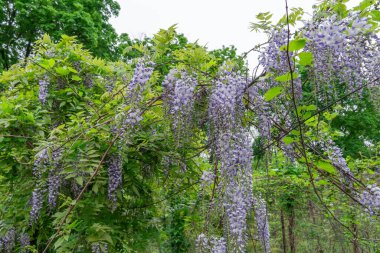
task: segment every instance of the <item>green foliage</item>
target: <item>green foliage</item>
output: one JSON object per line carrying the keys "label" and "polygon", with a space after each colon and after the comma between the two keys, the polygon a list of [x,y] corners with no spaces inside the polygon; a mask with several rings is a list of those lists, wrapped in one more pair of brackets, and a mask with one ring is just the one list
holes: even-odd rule
{"label": "green foliage", "polygon": [[43,34],[48,33],[54,41],[58,41],[64,34],[77,37],[80,42],[95,55],[107,59],[115,59],[117,55],[116,43],[117,35],[113,28],[109,23],[110,17],[118,15],[120,7],[117,2],[113,0],[106,0],[102,1],[94,0],[83,0],[79,1],[65,0],[60,1],[40,0],[1,0],[0,29],[0,70],[7,69],[20,59],[24,59],[31,55],[34,41],[41,38]]}

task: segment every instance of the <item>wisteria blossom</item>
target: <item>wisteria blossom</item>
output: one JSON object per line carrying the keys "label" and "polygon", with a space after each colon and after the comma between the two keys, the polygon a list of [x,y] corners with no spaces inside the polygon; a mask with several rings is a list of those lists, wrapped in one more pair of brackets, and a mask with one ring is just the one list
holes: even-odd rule
{"label": "wisteria blossom", "polygon": [[25,248],[30,245],[30,238],[28,234],[26,233],[21,233],[20,236],[19,240],[20,242],[21,253],[26,253],[31,252]]}
{"label": "wisteria blossom", "polygon": [[112,202],[116,202],[117,200],[116,194],[116,190],[121,187],[122,183],[122,163],[121,156],[119,155],[115,155],[110,158],[110,159],[108,167],[108,197]]}
{"label": "wisteria blossom", "polygon": [[359,201],[365,206],[372,215],[380,212],[380,187],[379,187],[376,185],[368,185],[366,190],[361,193],[359,197]]}
{"label": "wisteria blossom", "polygon": [[268,219],[266,205],[265,200],[259,197],[254,197],[254,201],[255,217],[257,225],[257,228],[260,240],[265,251],[265,253],[269,253],[271,252],[270,243],[270,236]]}
{"label": "wisteria blossom", "polygon": [[182,130],[186,131],[186,127],[188,126],[192,119],[193,106],[195,97],[194,96],[195,87],[197,86],[197,80],[192,76],[185,71],[180,71],[176,69],[172,69],[166,77],[163,83],[164,93],[164,98],[167,109],[169,114],[172,118],[175,131],[179,132]]}
{"label": "wisteria blossom", "polygon": [[50,84],[50,79],[48,75],[45,75],[43,78],[38,81],[39,89],[39,93],[38,97],[40,102],[44,104],[46,101],[48,93],[48,89]]}
{"label": "wisteria blossom", "polygon": [[313,53],[314,59],[314,64],[310,71],[311,76],[315,78],[316,84],[320,87],[325,84],[330,84],[326,91],[331,92],[331,84],[335,81],[347,84],[350,90],[360,87],[365,81],[372,81],[380,77],[379,64],[379,39],[377,35],[373,33],[369,33],[368,30],[372,26],[368,21],[366,17],[360,17],[360,13],[354,11],[348,17],[341,19],[334,15],[321,21],[316,20],[306,23],[304,30],[304,35],[308,40],[305,50]]}
{"label": "wisteria blossom", "polygon": [[32,193],[32,197],[30,202],[32,207],[32,208],[30,212],[30,223],[33,225],[38,219],[40,215],[41,210],[43,206],[43,190],[40,188],[35,188]]}

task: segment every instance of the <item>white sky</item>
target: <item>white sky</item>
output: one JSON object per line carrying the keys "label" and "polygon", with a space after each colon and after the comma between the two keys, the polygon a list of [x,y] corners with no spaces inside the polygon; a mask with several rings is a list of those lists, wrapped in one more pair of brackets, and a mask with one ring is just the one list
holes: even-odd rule
{"label": "white sky", "polygon": [[[224,45],[226,46],[233,45],[237,48],[239,53],[246,52],[255,45],[265,41],[265,35],[249,31],[249,23],[255,21],[256,14],[269,11],[274,14],[272,18],[275,22],[285,14],[285,5],[284,0],[176,0],[117,0],[122,8],[118,17],[110,20],[118,33],[127,33],[133,38],[142,38],[145,36],[150,36],[155,33],[161,28],[165,29],[174,24],[177,24],[177,31],[184,34],[191,42],[198,40],[198,44],[205,45],[210,49],[220,48]],[[308,13],[312,13],[312,5],[318,2],[317,0],[288,0],[289,7],[301,7]],[[248,58],[251,67],[254,61],[255,63],[254,55]],[[356,4],[361,0],[350,0],[349,6]]]}

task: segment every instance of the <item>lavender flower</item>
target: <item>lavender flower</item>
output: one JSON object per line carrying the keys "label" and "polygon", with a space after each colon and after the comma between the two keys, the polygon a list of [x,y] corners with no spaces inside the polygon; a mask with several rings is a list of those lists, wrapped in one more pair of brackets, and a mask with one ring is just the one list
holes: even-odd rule
{"label": "lavender flower", "polygon": [[367,189],[359,196],[359,200],[368,210],[371,215],[373,215],[380,211],[380,187],[378,187],[375,185],[368,185]]}
{"label": "lavender flower", "polygon": [[203,173],[201,177],[202,184],[204,185],[208,185],[212,184],[215,178],[215,174],[211,171],[203,171]]}
{"label": "lavender flower", "polygon": [[142,98],[141,96],[143,91],[144,91],[146,83],[147,83],[153,73],[154,69],[152,66],[155,64],[152,62],[147,62],[139,61],[136,65],[133,77],[128,85],[127,91],[127,95],[129,102],[132,102],[136,104],[140,102]]}
{"label": "lavender flower", "polygon": [[128,112],[124,121],[124,126],[127,127],[132,127],[132,128],[139,124],[139,123],[142,119],[141,114],[141,110],[137,108],[131,108]]}
{"label": "lavender flower", "polygon": [[106,243],[92,243],[91,247],[92,253],[107,253],[108,251],[108,244]]}
{"label": "lavender flower", "polygon": [[271,252],[270,245],[269,240],[270,242],[270,236],[268,219],[267,215],[266,204],[264,200],[259,197],[256,197],[252,200],[254,200],[255,212],[255,217],[257,225],[257,228],[260,240],[266,253],[270,253]]}
{"label": "lavender flower", "polygon": [[211,253],[226,253],[227,251],[227,245],[226,240],[222,237],[218,239],[219,238],[212,237],[211,240],[212,250],[211,248]]}
{"label": "lavender flower", "polygon": [[204,252],[209,252],[210,249],[209,242],[208,238],[202,233],[197,237],[196,242],[196,246],[197,252],[203,253]]}
{"label": "lavender flower", "polygon": [[15,245],[16,236],[16,232],[14,228],[11,228],[7,233],[1,240],[2,241],[2,245],[4,252],[5,253],[13,253],[13,249]]}
{"label": "lavender flower", "polygon": [[227,251],[227,244],[226,240],[222,237],[218,238],[213,236],[209,239],[202,233],[198,237],[196,241],[196,246],[197,252],[204,253],[226,253]]}
{"label": "lavender flower", "polygon": [[32,208],[30,212],[30,224],[32,225],[38,220],[43,204],[43,191],[40,189],[42,188],[35,188],[33,191],[32,195],[31,204]]}
{"label": "lavender flower", "polygon": [[41,79],[40,79],[38,83],[39,85],[39,99],[42,104],[46,103],[46,99],[48,94],[48,87],[50,84],[50,79],[48,75],[46,75]]}
{"label": "lavender flower", "polygon": [[245,79],[241,76],[236,73],[228,71],[224,67],[219,74],[219,78],[216,82],[209,99],[208,113],[211,125],[216,134],[219,134],[223,132],[227,132],[234,129],[236,124],[236,120],[239,115],[241,115],[241,111],[243,107],[242,101],[245,88],[247,87],[247,83]]}
{"label": "lavender flower", "polygon": [[350,187],[352,187],[352,181],[354,178],[354,176],[349,168],[343,155],[339,147],[335,145],[335,144],[330,138],[327,142],[327,144],[323,145],[323,149],[327,152],[328,156],[328,157],[331,161],[332,165],[336,168],[342,177],[349,186]]}
{"label": "lavender flower", "polygon": [[25,248],[30,245],[30,239],[28,234],[26,233],[22,233],[20,236],[20,253],[26,253],[31,252]]}
{"label": "lavender flower", "polygon": [[59,175],[58,175],[56,171],[52,171],[49,173],[48,184],[48,203],[50,207],[50,208],[54,208],[56,206],[56,202],[58,194],[58,191],[61,183],[61,179]]}
{"label": "lavender flower", "polygon": [[46,148],[41,151],[41,152],[37,154],[34,162],[33,171],[33,176],[37,178],[40,178],[41,176],[41,172],[40,167],[44,168],[45,167],[48,165],[48,159],[49,159],[47,150]]}
{"label": "lavender flower", "polygon": [[[350,90],[362,85],[364,81],[372,81],[379,76],[379,72],[378,67],[374,68],[374,62],[379,67],[379,58],[375,57],[379,55],[379,41],[376,34],[367,31],[371,26],[368,22],[366,17],[360,17],[360,13],[354,12],[345,18],[340,20],[337,16],[333,16],[321,21],[313,21],[306,24],[304,30],[304,35],[309,41],[304,50],[312,52],[314,57],[314,66],[310,70],[310,76],[314,76],[315,81],[319,87],[323,84],[338,82],[347,84]],[[326,85],[326,92],[331,93],[331,85]]]}
{"label": "lavender flower", "polygon": [[108,178],[109,176],[108,185],[108,197],[111,201],[115,203],[117,200],[116,194],[116,190],[120,187],[121,187],[122,181],[122,160],[120,155],[115,155],[110,158],[108,170]]}
{"label": "lavender flower", "polygon": [[186,127],[190,122],[192,118],[192,114],[194,99],[194,91],[197,84],[197,80],[193,77],[189,75],[186,71],[179,71],[176,69],[172,69],[166,77],[163,83],[164,91],[164,97],[165,103],[168,108],[169,114],[173,120],[173,128],[177,131],[185,130]]}
{"label": "lavender flower", "polygon": [[93,78],[92,74],[88,73],[86,73],[84,77],[84,85],[88,88],[92,88],[93,86]]}

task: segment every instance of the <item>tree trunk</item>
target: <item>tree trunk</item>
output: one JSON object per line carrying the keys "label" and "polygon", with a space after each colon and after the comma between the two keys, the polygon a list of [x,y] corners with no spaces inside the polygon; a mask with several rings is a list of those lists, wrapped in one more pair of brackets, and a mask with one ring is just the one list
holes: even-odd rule
{"label": "tree trunk", "polygon": [[287,245],[286,238],[285,221],[283,212],[281,209],[280,213],[281,227],[282,235],[282,239],[283,253],[287,253]]}
{"label": "tree trunk", "polygon": [[352,243],[353,243],[353,253],[361,253],[360,248],[358,242],[358,234],[357,225],[354,223],[352,223],[352,228],[354,236]]}
{"label": "tree trunk", "polygon": [[291,210],[289,214],[288,221],[288,232],[289,236],[290,252],[292,253],[296,253],[295,235],[295,215],[294,210]]}
{"label": "tree trunk", "polygon": [[[312,201],[309,201],[309,212],[312,219],[313,224],[316,225],[317,225],[316,219],[314,211],[314,207]],[[323,250],[320,242],[320,238],[318,234],[318,232],[316,237],[317,241],[317,247],[316,252],[319,253],[323,253]]]}

